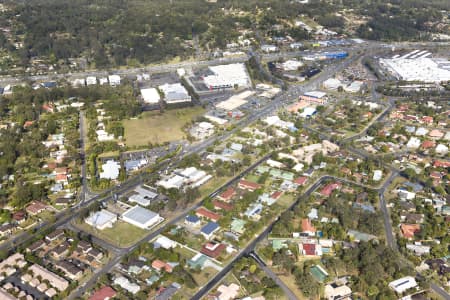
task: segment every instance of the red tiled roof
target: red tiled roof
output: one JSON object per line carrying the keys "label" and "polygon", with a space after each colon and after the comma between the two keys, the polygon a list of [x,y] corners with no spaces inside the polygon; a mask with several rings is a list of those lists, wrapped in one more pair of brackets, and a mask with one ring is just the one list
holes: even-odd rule
{"label": "red tiled roof", "polygon": [[430,177],[436,179],[442,179],[443,176],[440,172],[434,171],[430,173]]}
{"label": "red tiled roof", "polygon": [[90,300],[102,300],[111,299],[116,296],[116,291],[109,286],[106,286],[102,288],[94,293],[89,299]]}
{"label": "red tiled roof", "polygon": [[222,216],[209,210],[203,207],[201,207],[196,210],[196,215],[200,217],[204,217],[213,221],[218,221],[221,217]]}
{"label": "red tiled roof", "polygon": [[218,198],[223,199],[221,200],[227,201],[232,200],[230,199],[234,196],[236,192],[235,191],[231,186],[230,188],[229,188],[218,196]]}
{"label": "red tiled roof", "polygon": [[275,191],[275,192],[271,194],[270,198],[277,200],[278,199],[282,196],[283,192],[279,191]]}
{"label": "red tiled roof", "polygon": [[413,238],[416,233],[420,232],[420,224],[401,224],[401,231],[404,237],[409,239]]}
{"label": "red tiled roof", "polygon": [[316,232],[316,231],[315,227],[314,227],[309,219],[305,218],[306,219],[302,219],[301,228],[302,228],[302,232]]}
{"label": "red tiled roof", "polygon": [[255,190],[261,188],[261,185],[244,179],[241,179],[239,183],[239,186],[242,188],[246,189]]}
{"label": "red tiled roof", "polygon": [[424,149],[432,148],[435,147],[435,142],[433,141],[427,140],[423,142],[421,146]]}
{"label": "red tiled roof", "polygon": [[171,273],[172,271],[172,266],[171,266],[165,262],[158,259],[152,262],[152,268],[153,268],[159,271],[160,270],[164,269],[166,272]]}
{"label": "red tiled roof", "polygon": [[424,116],[423,118],[422,116],[422,121],[426,123],[433,123],[433,117],[429,116]]}
{"label": "red tiled roof", "polygon": [[56,181],[67,181],[67,175],[63,174],[57,174],[56,177]]}
{"label": "red tiled roof", "polygon": [[13,212],[12,218],[16,221],[20,221],[24,219],[25,219],[26,215],[24,211],[19,211],[14,213]]}
{"label": "red tiled roof", "polygon": [[26,121],[24,124],[24,128],[26,128],[34,124],[34,121]]}
{"label": "red tiled roof", "polygon": [[26,211],[31,214],[36,214],[48,208],[49,207],[45,204],[39,201],[33,201],[26,207]]}
{"label": "red tiled roof", "polygon": [[300,185],[302,185],[306,183],[307,179],[307,177],[305,176],[301,176],[303,177],[299,177],[294,180],[294,183]]}
{"label": "red tiled roof", "polygon": [[304,243],[302,244],[303,250],[305,255],[315,255],[316,251],[315,253],[316,248],[316,244],[310,243]]}
{"label": "red tiled roof", "polygon": [[319,192],[324,196],[330,196],[333,191],[341,187],[341,184],[339,183],[331,183],[327,185]]}
{"label": "red tiled roof", "polygon": [[231,211],[233,209],[233,205],[232,204],[217,200],[214,200],[212,203],[216,209],[222,209],[226,211]]}
{"label": "red tiled roof", "polygon": [[226,245],[224,244],[220,244],[208,243],[204,245],[203,246],[200,252],[202,252],[201,253],[213,258],[217,258],[222,252],[226,247]]}
{"label": "red tiled roof", "polygon": [[436,168],[441,167],[446,168],[450,167],[450,162],[448,161],[435,160],[433,166]]}

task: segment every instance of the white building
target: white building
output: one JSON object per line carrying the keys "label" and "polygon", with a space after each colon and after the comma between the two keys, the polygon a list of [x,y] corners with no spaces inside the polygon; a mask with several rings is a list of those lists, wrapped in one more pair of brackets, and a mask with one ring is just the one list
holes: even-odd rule
{"label": "white building", "polygon": [[100,178],[102,179],[106,179],[115,180],[118,178],[120,169],[121,167],[119,162],[113,160],[109,160],[104,164],[102,166],[102,172],[100,172]]}
{"label": "white building", "polygon": [[72,86],[75,87],[85,86],[86,84],[85,79],[83,78],[79,79],[74,79],[72,82]]}
{"label": "white building", "polygon": [[434,59],[426,57],[412,58],[398,57],[400,58],[384,59],[380,59],[380,64],[386,68],[389,72],[399,80],[408,81],[435,82],[450,81],[450,63],[448,60],[440,59]]}
{"label": "white building", "polygon": [[117,215],[108,211],[108,210],[103,209],[101,210],[90,214],[88,218],[85,219],[85,222],[89,225],[98,229],[99,230],[103,230],[107,228],[112,228],[114,223],[117,221]]}
{"label": "white building", "polygon": [[329,300],[344,300],[351,299],[352,290],[349,287],[345,285],[338,285],[334,283],[332,284],[327,284],[325,287],[324,293],[324,297]]}
{"label": "white building", "polygon": [[395,291],[396,293],[401,294],[409,289],[416,287],[417,287],[417,283],[414,278],[410,276],[406,276],[406,277],[401,278],[391,282],[390,284],[389,282],[389,287]]}
{"label": "white building", "polygon": [[92,85],[96,85],[97,83],[97,78],[94,76],[88,76],[86,79],[86,85],[88,86]]}
{"label": "white building", "polygon": [[362,81],[353,81],[352,83],[348,85],[343,87],[343,90],[347,92],[354,93],[356,93],[360,91],[364,84],[364,82]]}
{"label": "white building", "polygon": [[238,63],[234,64],[222,65],[214,66],[210,66],[209,69],[213,74],[204,77],[204,82],[207,87],[211,89],[216,89],[233,88],[234,86],[243,87],[250,87],[251,83],[245,66],[243,63]]}
{"label": "white building", "polygon": [[406,146],[408,147],[406,148],[413,149],[418,149],[420,147],[421,143],[420,139],[419,139],[415,137],[411,137]]}
{"label": "white building", "polygon": [[340,86],[344,86],[343,85],[340,80],[339,80],[335,78],[330,78],[323,82],[323,86],[325,89],[332,90],[337,90]]}
{"label": "white building", "polygon": [[295,60],[288,60],[282,63],[282,69],[286,71],[295,71],[297,70],[304,65],[301,61]]}
{"label": "white building", "polygon": [[166,189],[170,189],[172,188],[179,189],[184,186],[187,185],[194,188],[199,186],[205,183],[213,177],[205,172],[206,171],[199,170],[194,167],[190,167],[182,170],[177,170],[170,176],[157,182],[157,185],[162,187]]}
{"label": "white building", "polygon": [[98,129],[100,130],[96,130],[97,138],[99,142],[107,141],[111,141],[114,140],[114,135],[112,134],[110,134],[103,129]]}
{"label": "white building", "polygon": [[109,84],[112,86],[116,86],[121,84],[121,77],[118,75],[110,75],[108,76]]}
{"label": "white building", "polygon": [[144,102],[148,104],[158,104],[160,100],[160,95],[156,88],[145,88],[140,90],[142,97]]}
{"label": "white building", "polygon": [[438,144],[435,149],[435,152],[438,154],[443,155],[448,153],[449,151],[449,150],[448,146],[447,146],[443,144]]}
{"label": "white building", "polygon": [[100,77],[102,78],[99,78],[99,84],[102,85],[108,84],[108,78],[104,77]]}
{"label": "white building", "polygon": [[265,45],[261,45],[261,50],[264,52],[268,53],[272,52],[276,52],[280,49],[278,47],[274,45],[264,44]]}
{"label": "white building", "polygon": [[125,212],[122,216],[122,220],[133,225],[143,229],[148,229],[164,220],[160,215],[156,213],[136,205]]}
{"label": "white building", "polygon": [[157,198],[158,194],[151,191],[140,186],[139,186],[134,189],[134,190],[133,194],[129,196],[128,201],[136,203],[142,206],[147,206],[151,204],[151,201],[155,200]]}
{"label": "white building", "polygon": [[166,83],[167,84],[161,85],[157,88],[164,94],[164,101],[169,104],[181,103],[186,102],[191,102],[191,97],[190,97],[188,92],[185,88],[181,83],[170,84]]}
{"label": "white building", "polygon": [[117,285],[134,295],[140,291],[140,287],[138,284],[130,282],[128,279],[123,276],[119,276],[121,277],[116,277],[113,282],[113,284]]}
{"label": "white building", "polygon": [[382,177],[382,170],[375,170],[373,176],[373,181],[380,181]]}

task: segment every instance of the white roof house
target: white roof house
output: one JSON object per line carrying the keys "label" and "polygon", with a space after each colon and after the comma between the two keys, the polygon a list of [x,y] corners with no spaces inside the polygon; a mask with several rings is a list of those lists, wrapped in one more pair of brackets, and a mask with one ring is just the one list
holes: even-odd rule
{"label": "white roof house", "polygon": [[214,66],[210,66],[209,69],[213,74],[204,77],[204,82],[206,86],[212,89],[231,88],[236,85],[240,87],[249,87],[251,83],[245,66],[243,63],[237,63],[235,64],[222,65]]}
{"label": "white roof house", "polygon": [[142,97],[144,102],[148,104],[155,104],[159,103],[160,99],[160,95],[156,88],[145,88],[140,90]]}
{"label": "white roof house", "polygon": [[429,131],[429,130],[423,127],[420,127],[416,130],[415,135],[418,136],[425,136]]}
{"label": "white roof house", "polygon": [[382,170],[374,170],[373,179],[375,181],[380,181],[382,177]]}
{"label": "white roof house", "polygon": [[417,286],[417,283],[413,276],[407,276],[396,280],[389,283],[389,287],[395,291],[396,293],[401,294],[409,289],[413,288]]}
{"label": "white roof house", "polygon": [[420,139],[419,139],[415,137],[411,137],[406,146],[408,147],[406,148],[413,149],[418,149],[420,147],[421,143]]}
{"label": "white roof house", "polygon": [[438,144],[435,149],[435,152],[439,154],[446,154],[450,151],[449,150],[448,146],[447,146],[443,144]]}
{"label": "white roof house", "polygon": [[114,223],[117,221],[117,215],[104,209],[101,210],[90,214],[88,218],[85,219],[85,222],[89,225],[95,227],[99,230],[103,230],[107,228],[112,228]]}
{"label": "white roof house", "polygon": [[108,76],[109,84],[112,86],[116,86],[121,84],[121,77],[118,75],[110,75]]}
{"label": "white roof house", "polygon": [[175,248],[177,245],[178,244],[174,241],[170,239],[165,236],[161,235],[152,243],[157,244],[161,247],[168,250],[168,249]]}
{"label": "white roof house", "polygon": [[325,298],[329,300],[338,300],[351,299],[350,297],[352,293],[352,291],[349,287],[345,285],[341,285],[339,286],[335,284],[327,284],[325,287],[324,294]]}
{"label": "white roof house", "polygon": [[148,229],[152,226],[160,222],[164,219],[160,215],[156,213],[136,205],[125,212],[122,216],[122,220],[133,225],[143,229]]}
{"label": "white roof house", "polygon": [[188,92],[184,86],[180,83],[168,84],[167,82],[166,84],[158,86],[158,88],[164,95],[164,101],[169,104],[179,103],[186,102],[191,102],[191,98]]}
{"label": "white roof house", "polygon": [[126,290],[132,294],[135,294],[139,292],[140,291],[140,287],[138,284],[130,282],[128,279],[123,276],[119,276],[121,277],[116,277],[113,282],[116,286],[117,285]]}
{"label": "white roof house", "polygon": [[119,162],[113,160],[109,160],[104,164],[102,166],[102,172],[100,172],[100,178],[103,179],[109,179],[114,180],[118,178],[120,169],[121,167]]}

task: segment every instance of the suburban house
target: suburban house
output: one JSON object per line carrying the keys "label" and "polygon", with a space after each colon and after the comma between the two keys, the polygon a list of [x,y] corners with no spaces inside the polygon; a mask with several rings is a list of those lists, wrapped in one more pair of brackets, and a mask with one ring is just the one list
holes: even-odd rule
{"label": "suburban house", "polygon": [[256,190],[261,188],[261,185],[244,179],[241,179],[239,183],[238,182],[238,187],[243,190],[247,190],[251,192],[255,191]]}

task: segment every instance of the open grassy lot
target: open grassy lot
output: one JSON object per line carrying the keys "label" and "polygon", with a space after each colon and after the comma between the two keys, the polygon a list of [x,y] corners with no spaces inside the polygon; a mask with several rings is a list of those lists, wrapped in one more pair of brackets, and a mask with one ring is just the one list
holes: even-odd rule
{"label": "open grassy lot", "polygon": [[188,123],[196,117],[201,115],[204,113],[204,109],[200,107],[190,107],[178,109],[168,110],[161,114],[160,115],[159,111],[145,112],[137,119],[124,120],[123,123],[125,130],[125,144],[130,147],[147,145],[149,143],[161,143],[179,140],[184,138],[185,134],[182,129],[184,125]]}
{"label": "open grassy lot", "polygon": [[117,221],[112,228],[107,228],[103,230],[96,230],[84,222],[75,224],[84,231],[105,240],[110,243],[116,245],[120,247],[125,247],[129,246],[133,244],[144,237],[149,232],[145,230],[132,225],[122,221]]}

